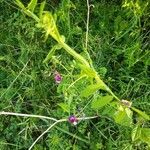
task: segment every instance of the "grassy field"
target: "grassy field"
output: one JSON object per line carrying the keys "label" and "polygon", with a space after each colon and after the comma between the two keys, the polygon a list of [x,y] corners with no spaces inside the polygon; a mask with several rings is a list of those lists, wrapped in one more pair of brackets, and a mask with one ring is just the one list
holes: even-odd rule
{"label": "grassy field", "polygon": [[[104,91],[99,90],[92,95],[82,98],[84,89],[88,84],[93,82],[93,80],[85,81],[81,65],[62,49],[56,50],[55,54],[50,60],[45,63],[43,61],[49,52],[58,43],[49,36],[47,38],[44,31],[40,28],[38,28],[36,22],[31,18],[25,15],[15,3],[15,1],[7,0],[0,0],[0,111],[36,115],[48,116],[58,119],[67,118],[74,114],[78,117],[89,116],[100,116],[94,119],[82,120],[75,126],[67,121],[57,124],[39,139],[32,149],[37,150],[88,150],[148,150],[150,147],[150,122],[144,120],[134,112],[132,116],[133,121],[131,126],[124,122],[116,121],[113,104],[108,104],[99,109],[94,109],[95,107],[93,100],[97,99],[98,95],[107,96]],[[149,0],[91,0],[89,3],[89,14],[86,0],[46,0],[45,9],[53,13],[59,31],[65,38],[65,42],[77,52],[89,61],[103,80],[120,100],[124,99],[132,102],[132,106],[150,115],[150,40],[150,23]],[[27,150],[33,143],[53,122],[43,118],[26,117],[7,115],[0,115],[0,150]],[[140,138],[139,130],[136,132],[139,127],[145,128],[147,133]],[[61,83],[56,83],[55,75],[57,71],[62,77]],[[41,0],[39,0],[34,13],[38,14]],[[22,1],[26,7],[29,0]]]}

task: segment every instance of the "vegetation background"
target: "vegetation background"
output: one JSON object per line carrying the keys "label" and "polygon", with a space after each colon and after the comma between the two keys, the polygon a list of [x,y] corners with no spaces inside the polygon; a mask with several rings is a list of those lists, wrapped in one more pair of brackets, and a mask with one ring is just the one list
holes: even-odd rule
{"label": "vegetation background", "polygon": [[[63,86],[59,86],[55,83],[53,75],[55,70],[60,71],[64,79],[69,80],[71,73],[67,75],[63,65],[67,70],[71,71],[72,58],[62,51],[58,52],[54,63],[45,65],[43,61],[50,49],[56,42],[50,38],[45,42],[40,30],[35,27],[35,22],[31,19],[22,14],[12,0],[0,0],[0,92],[0,111],[21,112],[21,113],[36,114],[61,118],[65,117],[68,115],[58,104],[65,101],[58,89],[65,88],[65,81]],[[91,0],[90,19],[89,25],[88,50],[93,61],[94,66],[105,82],[120,98],[132,100],[134,106],[148,113],[150,109],[150,82],[149,78],[150,72],[150,25],[149,0]],[[107,111],[99,110],[104,117],[94,120],[81,122],[75,127],[67,123],[60,124],[55,127],[40,140],[34,147],[35,150],[64,149],[84,150],[88,149],[95,150],[101,149],[112,150],[127,150],[131,149],[140,150],[148,150],[147,143],[137,142],[132,142],[131,137],[131,128],[118,125],[110,118],[106,116]],[[46,0],[46,9],[56,14],[57,18],[57,24],[61,34],[65,36],[66,42],[80,53],[84,50],[85,43],[87,8],[86,0]],[[51,122],[30,118],[24,118],[9,116],[0,116],[0,150],[26,150],[42,132],[48,127]],[[74,94],[69,98],[72,102],[72,109],[81,109],[85,107],[84,113],[89,116],[93,111],[87,101],[80,103],[80,99],[75,99]],[[23,0],[24,4],[28,4],[29,0]]]}

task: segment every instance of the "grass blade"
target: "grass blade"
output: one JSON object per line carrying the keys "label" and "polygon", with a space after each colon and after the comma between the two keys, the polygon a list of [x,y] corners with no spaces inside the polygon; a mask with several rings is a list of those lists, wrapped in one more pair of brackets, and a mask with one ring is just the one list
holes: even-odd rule
{"label": "grass blade", "polygon": [[43,1],[40,6],[39,15],[40,20],[42,17],[43,11],[46,3],[47,2]]}
{"label": "grass blade", "polygon": [[150,120],[149,114],[148,116],[146,113],[139,110],[133,107],[131,107],[132,110],[136,112],[145,119],[148,120]]}
{"label": "grass blade", "polygon": [[21,9],[25,10],[26,9],[22,2],[19,0],[17,0],[15,1],[16,5],[18,5]]}
{"label": "grass blade", "polygon": [[34,10],[37,4],[37,0],[31,0],[27,7],[31,12],[34,12]]}

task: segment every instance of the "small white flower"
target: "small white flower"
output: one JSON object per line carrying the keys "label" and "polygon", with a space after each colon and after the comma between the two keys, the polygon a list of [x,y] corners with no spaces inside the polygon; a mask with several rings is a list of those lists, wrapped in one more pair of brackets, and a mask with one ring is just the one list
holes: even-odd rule
{"label": "small white flower", "polygon": [[76,120],[74,123],[73,121],[73,125],[77,125],[77,124]]}

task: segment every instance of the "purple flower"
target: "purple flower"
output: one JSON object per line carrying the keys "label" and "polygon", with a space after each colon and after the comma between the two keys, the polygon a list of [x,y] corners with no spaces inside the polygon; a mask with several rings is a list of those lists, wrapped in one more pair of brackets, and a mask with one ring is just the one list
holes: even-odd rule
{"label": "purple flower", "polygon": [[72,117],[71,115],[68,119],[69,122],[75,125],[76,125],[78,121],[76,117],[72,115]]}
{"label": "purple flower", "polygon": [[55,82],[59,84],[62,80],[62,78],[60,74],[56,71],[54,75]]}

